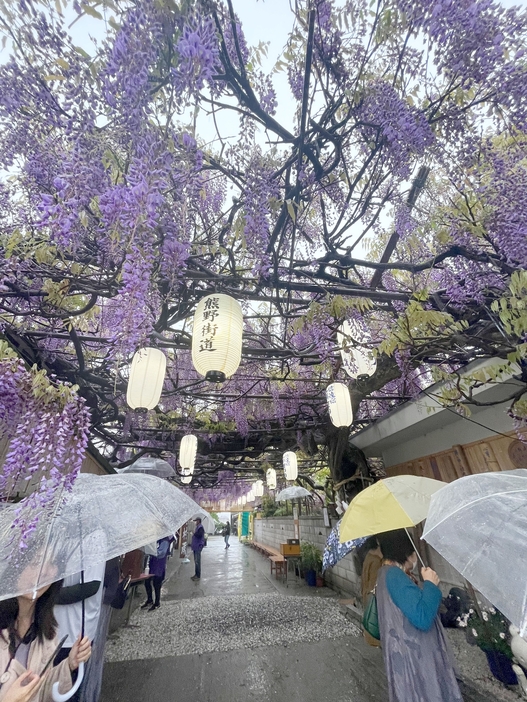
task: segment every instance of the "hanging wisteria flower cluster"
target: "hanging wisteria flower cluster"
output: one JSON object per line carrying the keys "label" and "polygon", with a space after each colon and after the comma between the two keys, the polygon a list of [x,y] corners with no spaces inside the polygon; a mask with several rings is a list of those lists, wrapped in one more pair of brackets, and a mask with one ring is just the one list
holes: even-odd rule
{"label": "hanging wisteria flower cluster", "polygon": [[75,387],[56,382],[49,378],[45,372],[34,369],[28,370],[22,361],[1,341],[0,348],[0,440],[5,447],[5,457],[0,478],[0,501],[15,499],[29,491],[29,496],[23,499],[25,520],[16,520],[13,526],[19,530],[21,549],[43,512],[59,490],[70,490],[81,468],[88,441],[90,418],[83,399],[78,396]]}

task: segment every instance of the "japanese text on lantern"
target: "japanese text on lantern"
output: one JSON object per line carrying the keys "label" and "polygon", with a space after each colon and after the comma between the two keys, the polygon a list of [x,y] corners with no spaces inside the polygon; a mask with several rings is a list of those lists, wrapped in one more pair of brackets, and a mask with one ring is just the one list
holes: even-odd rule
{"label": "japanese text on lantern", "polygon": [[202,313],[201,319],[199,323],[199,352],[207,351],[211,352],[217,350],[214,346],[214,340],[219,326],[214,322],[219,315],[219,297],[209,297],[205,302]]}

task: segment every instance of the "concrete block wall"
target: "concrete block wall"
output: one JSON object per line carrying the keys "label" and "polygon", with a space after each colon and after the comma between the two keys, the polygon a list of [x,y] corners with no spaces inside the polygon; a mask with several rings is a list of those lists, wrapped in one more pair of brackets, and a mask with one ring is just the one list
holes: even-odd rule
{"label": "concrete block wall", "polygon": [[[361,587],[360,578],[355,568],[353,555],[349,554],[335,566],[324,573],[324,578],[329,585],[345,596],[358,597],[360,602]],[[294,538],[294,527],[292,517],[270,517],[272,518],[254,520],[254,539],[262,543],[279,549],[281,543],[285,543],[288,538]],[[440,576],[442,593],[446,595],[452,586],[461,587],[467,587],[464,579],[436,552],[430,546],[426,547],[427,562]],[[331,528],[324,526],[323,517],[300,517],[300,540],[314,543],[323,552]]]}
{"label": "concrete block wall", "polygon": [[[254,540],[278,549],[281,543],[285,543],[287,539],[294,538],[294,527],[292,517],[273,517],[264,519],[254,519]],[[334,567],[325,572],[324,577],[327,583],[336,590],[347,596],[360,596],[360,579],[354,566],[353,556],[350,554],[343,559]],[[306,516],[299,518],[300,540],[313,543],[323,552],[331,528],[324,526],[323,518]]]}

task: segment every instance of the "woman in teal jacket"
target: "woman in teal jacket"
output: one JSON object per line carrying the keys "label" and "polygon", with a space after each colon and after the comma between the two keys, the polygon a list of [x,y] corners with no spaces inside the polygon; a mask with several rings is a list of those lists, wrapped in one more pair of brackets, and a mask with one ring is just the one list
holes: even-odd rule
{"label": "woman in teal jacket", "polygon": [[450,652],[438,614],[442,596],[437,575],[431,568],[423,568],[421,572],[424,583],[420,586],[411,574],[417,563],[417,555],[404,529],[379,535],[379,541],[384,558],[383,565],[378,574],[376,591],[382,647],[388,681],[390,702],[463,702],[456,678]]}

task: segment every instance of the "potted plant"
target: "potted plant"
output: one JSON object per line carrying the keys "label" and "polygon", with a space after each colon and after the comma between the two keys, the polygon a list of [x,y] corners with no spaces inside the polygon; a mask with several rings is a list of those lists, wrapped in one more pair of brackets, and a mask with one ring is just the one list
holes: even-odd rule
{"label": "potted plant", "polygon": [[310,542],[301,542],[301,561],[306,581],[309,586],[315,587],[316,585],[317,573],[320,573],[322,566],[322,556],[321,552],[316,545]]}
{"label": "potted plant", "polygon": [[509,643],[509,627],[510,623],[502,613],[492,607],[486,608],[478,607],[478,612],[471,608],[468,614],[460,618],[460,625],[467,628],[467,638],[469,642],[478,646],[486,655],[490,670],[494,677],[506,685],[512,685],[517,684],[517,679],[512,666],[513,655]]}

